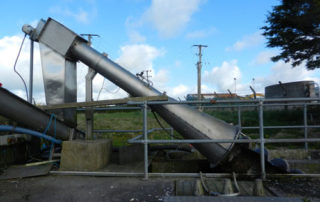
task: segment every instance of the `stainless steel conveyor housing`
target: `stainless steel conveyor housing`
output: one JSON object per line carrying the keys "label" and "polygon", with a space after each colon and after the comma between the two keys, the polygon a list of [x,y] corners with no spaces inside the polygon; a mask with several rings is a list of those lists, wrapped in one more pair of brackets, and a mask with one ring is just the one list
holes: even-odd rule
{"label": "stainless steel conveyor housing", "polygon": [[[23,27],[23,31],[28,34],[34,40],[48,47],[68,60],[75,61],[79,60],[90,67],[115,84],[127,92],[132,96],[152,96],[161,95],[162,93],[154,88],[145,84],[144,82],[138,79],[127,70],[87,45],[87,41],[63,25],[51,18],[45,20],[41,20],[36,28],[26,25]],[[234,140],[239,132],[237,128],[221,120],[215,118],[190,107],[186,105],[162,104],[164,105],[154,105],[150,107],[155,111],[186,139],[227,139]],[[215,164],[224,159],[230,152],[233,146],[233,143],[202,143],[194,145],[203,155],[207,157],[209,161]],[[174,100],[172,97],[168,100]]]}

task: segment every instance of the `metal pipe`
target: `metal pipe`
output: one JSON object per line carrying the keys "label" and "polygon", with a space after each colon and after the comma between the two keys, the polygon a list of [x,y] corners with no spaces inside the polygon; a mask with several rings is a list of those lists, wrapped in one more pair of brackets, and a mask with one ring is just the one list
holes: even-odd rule
{"label": "metal pipe", "polygon": [[313,142],[320,142],[320,138],[309,138],[307,139],[301,138],[299,139],[266,139],[264,140],[266,144],[267,143],[295,143],[310,142],[310,143]]}
{"label": "metal pipe", "polygon": [[241,123],[241,108],[242,107],[238,106],[238,126],[240,129],[242,124]]}
{"label": "metal pipe", "polygon": [[264,145],[264,130],[263,113],[263,103],[261,100],[259,103],[259,124],[260,144],[260,154],[261,172],[261,178],[264,180],[266,178],[265,163]]}
{"label": "metal pipe", "polygon": [[[131,107],[127,106],[129,107],[108,107],[104,108],[106,107],[102,108],[103,107],[99,108],[93,108],[94,111],[105,111],[120,110],[140,110],[140,107]],[[80,108],[76,110],[81,112],[83,111],[86,111],[86,108]]]}
{"label": "metal pipe", "polygon": [[93,133],[134,133],[143,132],[143,130],[109,130],[101,129],[99,130],[93,130]]}
{"label": "metal pipe", "polygon": [[148,137],[147,120],[147,102],[144,102],[146,103],[142,106],[143,110],[143,126],[144,142],[144,179],[148,179]]}
{"label": "metal pipe", "polygon": [[[304,105],[303,115],[304,121],[304,138],[307,139],[308,137],[308,129],[307,125],[308,127],[307,118],[307,105]],[[305,150],[308,151],[308,144],[309,143],[305,142]]]}
{"label": "metal pipe", "polygon": [[[92,85],[92,81],[94,78],[96,74],[96,72],[90,68],[88,66],[88,72],[85,78],[85,83],[86,89],[85,94],[86,102],[94,101],[92,97],[93,95]],[[93,139],[93,124],[94,126],[93,120],[94,122],[93,116],[93,112],[92,108],[86,108],[85,116],[86,120],[86,139]]]}
{"label": "metal pipe", "polygon": [[[264,126],[264,129],[302,129],[306,127],[303,125],[299,126]],[[259,126],[244,126],[242,127],[240,128],[242,129],[259,129]],[[320,125],[307,125],[306,128],[320,128]]]}
{"label": "metal pipe", "polygon": [[[224,122],[192,108],[186,105],[175,105],[164,104],[150,107],[155,111],[177,131],[183,136],[188,139],[220,139],[225,138],[234,139],[238,132],[237,128]],[[160,95],[161,93],[140,80],[123,68],[98,52],[84,42],[75,40],[76,41],[70,49],[72,56],[78,59],[108,79],[133,96],[153,96]],[[231,149],[233,145],[231,144],[221,144],[211,143],[209,144],[200,144],[196,145],[197,149],[212,162],[217,163],[221,161]],[[173,98],[168,98],[172,102],[176,102]]]}
{"label": "metal pipe", "polygon": [[0,125],[0,131],[5,132],[12,132],[26,134],[34,136],[41,138],[43,138],[52,142],[53,143],[57,144],[61,144],[63,142],[60,140],[58,140],[52,137],[42,133],[32,130],[24,128],[12,126],[6,125]]}
{"label": "metal pipe", "polygon": [[[51,171],[48,173],[55,175],[59,175],[80,176],[90,176],[111,177],[143,177],[144,173],[121,172],[97,172],[75,171]],[[175,178],[179,177],[194,178],[199,178],[201,174],[197,173],[149,173],[149,177],[171,177]],[[267,174],[267,177],[275,178],[280,177],[299,177],[306,178],[304,177],[311,178],[320,178],[320,174]],[[232,173],[202,173],[201,175],[208,178],[221,178],[232,177]],[[246,174],[242,173],[240,174],[236,174],[236,177],[258,177],[258,175],[254,174]]]}
{"label": "metal pipe", "polygon": [[[15,121],[19,124],[32,129],[42,132],[46,127],[50,119],[50,115],[40,109],[29,103],[17,96],[11,93],[7,90],[3,88],[0,88],[0,115],[1,115]],[[73,133],[73,129],[57,119],[56,126],[56,133],[57,137],[64,140],[68,139]],[[48,131],[48,135],[53,135],[55,130],[51,127]],[[75,137],[80,136],[80,131],[76,131]]]}
{"label": "metal pipe", "polygon": [[[132,133],[143,132],[143,130],[113,130],[101,129],[99,130],[95,130],[92,132],[97,133]],[[172,132],[170,133],[174,132],[172,130],[174,129],[170,128],[151,128],[153,129],[149,129],[148,132],[149,133],[156,131],[166,130]]]}
{"label": "metal pipe", "polygon": [[[63,57],[81,61],[114,83],[127,92],[132,96],[155,96],[163,94],[137,78],[125,69],[89,46],[85,40],[63,25],[50,18],[46,22],[41,21],[36,30],[39,34],[35,37],[39,42],[44,44],[52,49]],[[228,139],[232,140],[238,138],[239,129],[224,122],[192,108],[186,105],[176,105],[177,103],[174,99],[170,98],[168,103],[158,102],[158,106],[148,103],[148,105],[155,111],[186,139],[201,139],[205,140],[212,139]],[[230,143],[221,144],[217,143],[207,143],[205,144],[196,144],[195,146],[203,155],[207,157],[209,161],[216,164],[225,159],[230,152],[234,145]],[[131,102],[131,104],[145,104],[140,102]],[[232,150],[237,153],[239,148],[237,147]],[[238,100],[234,100],[234,103],[238,103]]]}
{"label": "metal pipe", "polygon": [[[260,143],[261,139],[238,139],[234,140],[226,139],[209,139],[205,140],[199,139],[191,139],[175,140],[177,139],[171,140],[164,139],[162,140],[148,140],[149,145],[150,144],[184,144],[189,143],[189,144],[210,143]],[[299,139],[264,139],[264,143],[292,143],[311,142],[320,142],[320,138],[309,138],[307,139],[301,138]],[[138,143],[143,144],[144,140],[138,139],[142,137],[142,135],[139,135],[127,141],[130,143]]]}
{"label": "metal pipe", "polygon": [[[203,105],[203,108],[225,108],[244,107],[256,107],[260,105],[256,104],[241,104],[242,103],[243,102],[239,102],[234,105],[220,105],[215,104],[211,105]],[[153,101],[149,101],[148,104],[149,105],[169,104],[188,104],[190,105],[195,104],[199,104],[199,102],[194,101],[177,101],[173,102],[163,101],[156,101],[158,102]],[[280,103],[276,104],[264,104],[264,106],[297,106],[301,105],[301,106],[305,105],[309,106],[310,105],[320,105],[320,103],[289,103],[287,104],[283,103]],[[118,107],[98,108],[94,108],[95,111],[100,111],[119,110],[127,110],[125,109],[132,110],[137,110],[141,108],[139,107],[131,107],[127,106],[129,107]],[[139,102],[131,102],[131,101],[126,104],[131,105],[140,105],[143,103]],[[209,101],[205,101],[207,102],[200,102],[202,104],[213,104]],[[76,110],[79,111],[84,111],[87,109],[83,108],[80,108]],[[195,106],[190,106],[190,107],[194,108],[198,108]],[[229,102],[222,102],[224,103],[228,103]],[[242,105],[236,105],[236,104],[240,104]],[[231,102],[229,103],[234,103],[235,102]],[[218,103],[220,102],[215,102]]]}
{"label": "metal pipe", "polygon": [[34,42],[30,37],[30,64],[29,81],[29,91],[28,102],[32,104],[33,92],[33,67],[34,51]]}
{"label": "metal pipe", "polygon": [[[300,102],[298,101],[305,102],[320,101],[320,99],[318,98],[285,98],[287,99],[279,98],[266,99],[258,98],[260,99],[252,100],[214,100],[215,105],[216,104],[221,103],[258,103],[261,101],[265,103],[280,102]],[[176,101],[170,100],[168,101],[152,101],[148,102],[148,105],[159,104],[209,104],[211,103],[212,105],[212,100],[192,101]],[[144,103],[131,101],[127,103],[130,104],[135,104],[137,105],[142,104]],[[316,105],[317,103],[309,103],[313,105],[314,104]],[[275,105],[285,105],[283,104],[278,104],[278,103]],[[300,103],[294,103],[294,105],[298,104]],[[263,104],[266,105],[268,104]]]}

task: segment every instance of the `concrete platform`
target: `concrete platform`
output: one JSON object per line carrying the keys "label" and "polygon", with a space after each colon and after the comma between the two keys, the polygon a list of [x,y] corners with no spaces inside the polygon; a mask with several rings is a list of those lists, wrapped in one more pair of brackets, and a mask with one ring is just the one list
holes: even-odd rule
{"label": "concrete platform", "polygon": [[111,158],[112,148],[112,141],[109,139],[102,139],[100,140],[84,140],[64,141],[62,145],[61,160],[60,166],[60,170],[65,171],[96,171],[105,167],[109,162]]}

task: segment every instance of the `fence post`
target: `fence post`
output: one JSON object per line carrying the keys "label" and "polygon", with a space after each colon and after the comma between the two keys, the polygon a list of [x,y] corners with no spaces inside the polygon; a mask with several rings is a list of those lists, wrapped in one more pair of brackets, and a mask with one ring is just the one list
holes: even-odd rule
{"label": "fence post", "polygon": [[144,179],[148,180],[148,138],[147,121],[147,101],[145,101],[142,107],[143,107],[143,127],[144,143]]}
{"label": "fence post", "polygon": [[[307,115],[307,106],[308,105],[304,104],[304,113],[303,111],[304,117],[303,116],[304,120],[304,138],[307,139],[308,137],[308,130]],[[308,144],[309,143],[305,142],[305,149],[308,153]]]}
{"label": "fence post", "polygon": [[170,132],[171,140],[173,140],[173,135],[174,137],[173,132],[174,134],[173,128],[170,128]]}
{"label": "fence post", "polygon": [[264,128],[263,111],[263,101],[259,101],[259,125],[260,143],[260,154],[261,172],[261,177],[264,181],[266,177],[265,167],[265,163],[264,146]]}
{"label": "fence post", "polygon": [[238,122],[239,130],[241,130],[241,108],[239,104],[238,109]]}

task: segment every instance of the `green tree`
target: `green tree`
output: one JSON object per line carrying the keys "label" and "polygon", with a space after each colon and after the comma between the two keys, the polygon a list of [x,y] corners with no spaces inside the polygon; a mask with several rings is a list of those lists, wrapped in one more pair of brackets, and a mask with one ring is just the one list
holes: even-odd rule
{"label": "green tree", "polygon": [[267,40],[267,47],[277,47],[281,49],[280,53],[276,56],[272,57],[272,61],[276,61],[283,60],[287,63],[288,62],[292,63],[293,67],[299,65],[305,61],[308,69],[320,68],[320,0],[282,0],[280,5],[274,6],[272,12],[269,12],[267,17],[266,26],[262,27],[263,33]]}

